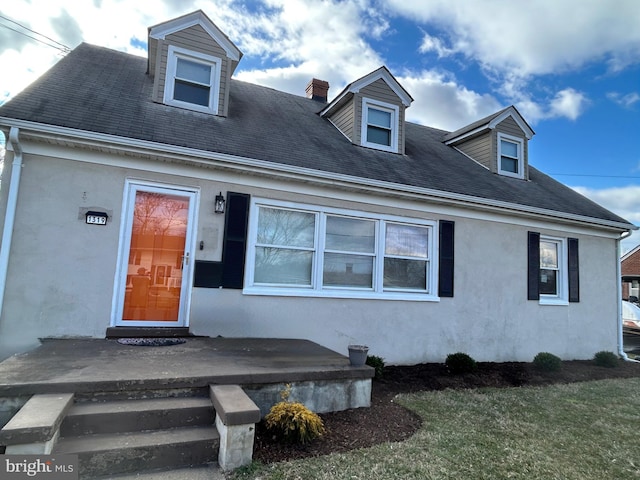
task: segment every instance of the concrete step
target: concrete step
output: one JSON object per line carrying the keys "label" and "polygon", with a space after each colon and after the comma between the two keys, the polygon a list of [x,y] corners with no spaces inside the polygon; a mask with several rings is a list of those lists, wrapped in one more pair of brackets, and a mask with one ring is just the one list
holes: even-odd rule
{"label": "concrete step", "polygon": [[86,402],[73,404],[61,426],[61,437],[68,437],[84,435],[166,429],[185,426],[213,425],[215,421],[215,413],[210,399],[201,397],[170,397],[166,398],[154,398],[142,400],[121,400],[101,402]]}
{"label": "concrete step", "polygon": [[103,476],[92,479],[94,480],[225,480],[226,478],[224,474],[217,464],[210,464],[208,465],[187,467],[172,469],[153,470],[146,472]]}
{"label": "concrete step", "polygon": [[180,397],[204,397],[208,396],[209,386],[188,387],[174,388],[164,385],[154,384],[143,386],[138,385],[134,388],[127,388],[119,390],[76,392],[74,397],[76,403],[90,403],[123,400],[139,400],[155,398]]}
{"label": "concrete step", "polygon": [[106,475],[141,472],[155,469],[172,468],[195,465],[200,466],[217,462],[219,436],[214,426],[197,426],[139,432],[115,433],[61,438],[53,450],[53,454],[77,454],[79,458],[79,477],[91,479]]}

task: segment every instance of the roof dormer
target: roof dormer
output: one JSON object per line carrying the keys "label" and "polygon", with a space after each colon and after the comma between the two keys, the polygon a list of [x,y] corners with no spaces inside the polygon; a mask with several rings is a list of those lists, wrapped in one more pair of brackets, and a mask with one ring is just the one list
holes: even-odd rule
{"label": "roof dormer", "polygon": [[535,133],[513,105],[496,113],[448,134],[444,138],[445,144],[454,147],[495,173],[506,176],[522,179],[528,179],[528,142]]}
{"label": "roof dormer", "polygon": [[228,112],[229,86],[230,79],[242,56],[241,52],[229,39],[202,11],[198,10],[189,14],[149,28],[148,41],[148,73],[154,77],[153,100],[160,103],[210,114],[226,116]]}
{"label": "roof dormer", "polygon": [[404,154],[405,109],[410,106],[413,99],[408,93],[397,81],[387,68],[383,66],[350,84],[328,105],[319,113],[333,123],[353,144],[394,153]]}

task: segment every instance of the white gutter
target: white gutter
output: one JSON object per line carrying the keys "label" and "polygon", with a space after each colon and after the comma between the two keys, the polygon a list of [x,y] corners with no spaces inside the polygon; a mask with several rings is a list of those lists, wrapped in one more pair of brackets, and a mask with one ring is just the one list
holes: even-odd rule
{"label": "white gutter", "polygon": [[22,147],[19,140],[19,129],[16,127],[11,127],[9,135],[9,143],[12,148],[14,154],[13,158],[7,205],[5,214],[5,218],[1,244],[0,249],[0,316],[1,318],[3,307],[6,282],[12,238],[14,226],[21,172],[23,165]]}
{"label": "white gutter", "polygon": [[415,187],[379,180],[367,179],[344,174],[334,173],[226,154],[200,150],[160,143],[80,130],[0,117],[0,124],[9,125],[22,129],[30,135],[41,136],[50,139],[52,135],[61,141],[73,141],[78,144],[91,145],[98,148],[106,143],[116,150],[158,155],[165,157],[186,160],[211,167],[211,162],[216,162],[217,166],[241,171],[246,170],[254,174],[258,172],[274,174],[281,178],[294,178],[300,180],[356,188],[365,187],[369,193],[373,189],[382,192],[400,194],[410,198],[427,199],[438,202],[503,213],[507,210],[512,213],[558,220],[596,227],[611,228],[617,230],[635,230],[639,228],[629,224],[574,214],[457,193],[453,193],[421,187]]}
{"label": "white gutter", "polygon": [[629,358],[624,351],[623,338],[623,329],[622,306],[622,285],[621,278],[622,280],[621,270],[621,241],[631,235],[630,231],[624,232],[616,242],[617,252],[617,283],[618,320],[617,324],[618,326],[618,354],[626,361],[637,363],[640,363],[640,361]]}

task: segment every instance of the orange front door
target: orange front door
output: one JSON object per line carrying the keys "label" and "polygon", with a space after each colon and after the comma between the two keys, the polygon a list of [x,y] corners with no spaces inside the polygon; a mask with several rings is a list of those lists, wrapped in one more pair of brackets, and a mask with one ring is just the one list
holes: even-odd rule
{"label": "orange front door", "polygon": [[116,324],[122,326],[185,326],[184,303],[187,297],[191,264],[190,253],[190,224],[193,213],[194,193],[138,186],[133,186],[130,191],[127,211],[128,215],[125,236],[126,247],[121,256],[123,261],[120,288],[121,307]]}

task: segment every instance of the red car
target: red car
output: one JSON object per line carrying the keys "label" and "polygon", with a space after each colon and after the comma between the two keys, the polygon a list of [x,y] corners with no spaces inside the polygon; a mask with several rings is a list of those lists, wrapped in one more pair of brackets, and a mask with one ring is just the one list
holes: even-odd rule
{"label": "red car", "polygon": [[623,329],[623,333],[627,334],[636,335],[640,335],[640,308],[634,304],[627,301],[622,301],[622,309]]}

